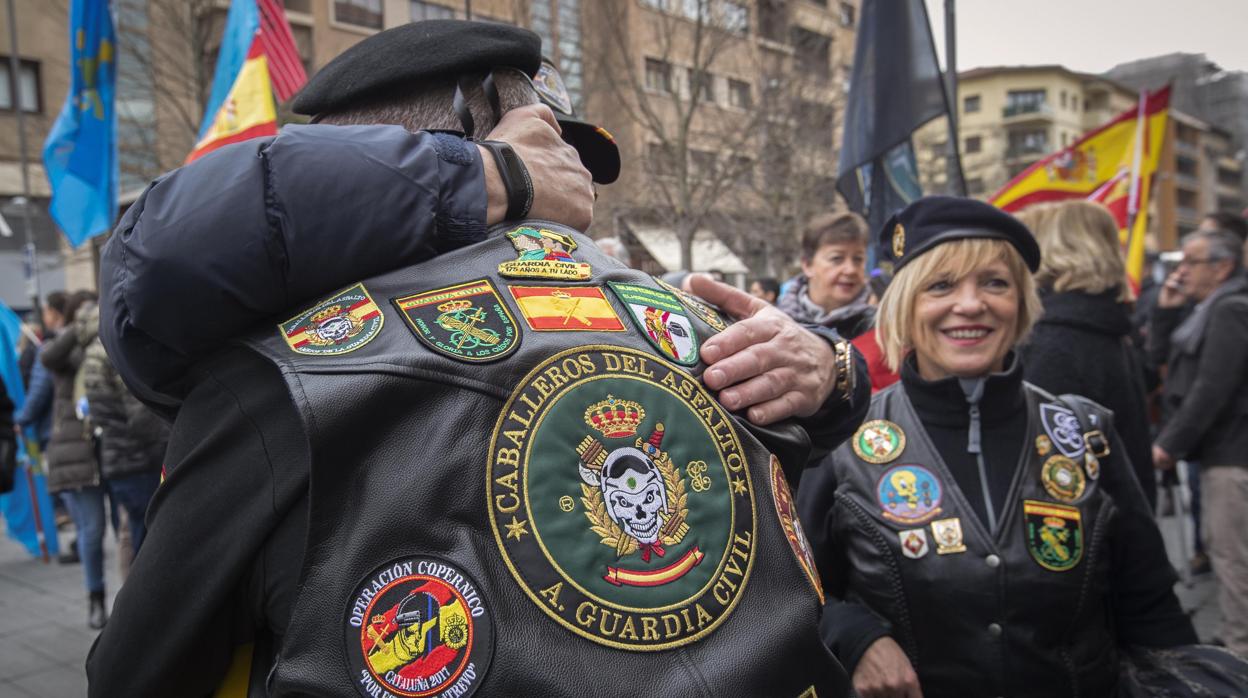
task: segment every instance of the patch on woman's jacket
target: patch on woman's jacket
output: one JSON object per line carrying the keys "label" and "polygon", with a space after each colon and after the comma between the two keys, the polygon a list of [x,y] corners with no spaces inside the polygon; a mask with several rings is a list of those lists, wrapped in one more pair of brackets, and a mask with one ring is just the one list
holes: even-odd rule
{"label": "patch on woman's jacket", "polygon": [[743,446],[729,415],[681,368],[634,349],[606,345],[574,348],[549,357],[520,382],[501,412],[491,441],[487,467],[489,516],[504,563],[532,601],[561,626],[598,644],[626,650],[660,650],[698,641],[727,619],[743,596],[755,560],[756,510],[753,485]]}
{"label": "patch on woman's jacket", "polygon": [[1041,567],[1053,571],[1068,571],[1078,564],[1082,556],[1084,547],[1081,511],[1075,507],[1033,500],[1023,500],[1024,524],[1027,547],[1033,558]]}

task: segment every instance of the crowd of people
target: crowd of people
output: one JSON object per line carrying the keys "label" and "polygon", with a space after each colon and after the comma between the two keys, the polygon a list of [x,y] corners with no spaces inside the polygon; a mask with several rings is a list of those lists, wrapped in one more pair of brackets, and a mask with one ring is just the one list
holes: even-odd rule
{"label": "crowd of people", "polygon": [[119,542],[119,570],[123,579],[144,538],[146,508],[158,487],[169,427],[130,393],[113,367],[98,337],[99,317],[96,293],[83,290],[72,293],[53,291],[43,300],[41,322],[26,323],[19,347],[19,365],[27,399],[12,417],[15,438],[33,437],[26,445],[31,454],[42,455],[47,474],[47,489],[54,495],[58,522],[71,531],[69,544],[58,557],[61,564],[81,564],[87,596],[87,625],[97,630],[107,622],[104,579],[104,537],[109,522]]}
{"label": "crowd of people", "polygon": [[[76,531],[92,627],[105,626],[86,664],[92,695],[748,695],[893,697],[1239,695],[1248,689],[1248,355],[1248,277],[1242,268],[1248,226],[1238,215],[1213,215],[1133,287],[1110,212],[1078,200],[1040,205],[1014,216],[971,198],[923,197],[874,230],[853,212],[820,214],[804,228],[796,277],[752,279],[749,295],[704,275],[679,272],[656,279],[631,268],[621,239],[589,239],[594,189],[619,175],[619,153],[609,133],[577,119],[535,34],[502,25],[438,20],[391,29],[359,42],[315,76],[293,107],[314,122],[215,152],[154,182],[123,218],[102,256],[101,296],[49,294],[40,347],[29,349],[29,398],[15,416],[17,428],[33,429]],[[1224,650],[1201,644],[1173,590],[1176,579],[1153,512],[1182,462],[1207,543],[1191,566],[1217,575]],[[106,499],[137,558],[107,620],[101,571]],[[186,322],[186,308],[212,308],[213,320]]]}

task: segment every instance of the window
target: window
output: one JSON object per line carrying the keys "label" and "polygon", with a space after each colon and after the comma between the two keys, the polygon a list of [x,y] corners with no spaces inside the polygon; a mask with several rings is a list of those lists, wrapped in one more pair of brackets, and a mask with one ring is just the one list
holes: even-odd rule
{"label": "window", "polygon": [[19,101],[23,111],[37,113],[42,111],[42,98],[39,79],[40,65],[37,61],[19,58],[19,72],[18,79],[14,81],[10,70],[11,66],[9,56],[0,56],[0,110],[14,110],[14,94],[19,95]]}
{"label": "window", "polygon": [[1023,90],[1011,91],[1007,93],[1007,103],[1003,115],[1007,117],[1021,114],[1042,112],[1046,105],[1046,90]]}
{"label": "window", "polygon": [[1068,99],[1067,92],[1063,89],[1060,93],[1060,105],[1063,109],[1067,108]]}
{"label": "window", "polygon": [[662,145],[657,143],[649,143],[647,147],[646,157],[648,170],[655,175],[660,176],[671,176],[675,171],[674,159],[669,150]]}
{"label": "window", "polygon": [[715,102],[714,86],[714,79],[713,75],[707,72],[700,72],[694,69],[690,68],[687,72],[690,94],[691,98],[695,97],[698,101],[706,103],[711,103]]}
{"label": "window", "polygon": [[728,79],[728,95],[729,105],[736,108],[744,109],[748,109],[752,108],[752,96],[750,83],[743,81],[732,79]]}
{"label": "window", "polygon": [[383,29],[384,22],[383,0],[334,0],[333,8],[334,12],[334,19],[338,22],[378,30]]}
{"label": "window", "polygon": [[843,1],[839,3],[839,17],[841,25],[845,27],[850,27],[854,26],[856,20],[855,13],[855,7],[851,3]]}
{"label": "window", "polygon": [[831,79],[831,66],[830,62],[832,38],[826,35],[809,31],[799,27],[792,27],[790,33],[790,41],[794,49],[798,71],[824,80]]}
{"label": "window", "polygon": [[728,31],[743,34],[747,33],[749,28],[749,8],[746,3],[735,0],[723,0],[720,10],[720,20],[723,27]]}
{"label": "window", "polygon": [[286,10],[307,14],[311,14],[312,10],[311,4],[313,0],[284,0],[284,6]]}
{"label": "window", "polygon": [[733,183],[740,186],[751,186],[753,183],[753,176],[754,164],[752,159],[746,156],[738,155],[732,155],[729,159],[730,174],[732,178]]}
{"label": "window", "polygon": [[977,196],[983,194],[986,188],[983,178],[976,177],[966,181],[967,194],[970,196]]}
{"label": "window", "polygon": [[965,144],[964,152],[968,154],[980,153],[982,149],[982,136],[971,136],[966,139]]}
{"label": "window", "polygon": [[657,59],[645,58],[645,83],[648,90],[672,93],[672,72],[670,63]]}
{"label": "window", "polygon": [[1009,142],[1008,155],[1012,157],[1025,156],[1045,153],[1048,149],[1048,130],[1031,130],[1012,132],[1009,136]]}
{"label": "window", "polygon": [[689,174],[693,177],[708,179],[713,177],[717,170],[716,155],[714,152],[697,150],[690,150],[689,155]]}
{"label": "window", "polygon": [[979,112],[981,108],[981,99],[980,95],[967,95],[963,101],[963,112],[968,114]]}
{"label": "window", "polygon": [[455,18],[455,11],[449,7],[419,0],[410,0],[410,21],[417,21],[439,19],[451,19]]}

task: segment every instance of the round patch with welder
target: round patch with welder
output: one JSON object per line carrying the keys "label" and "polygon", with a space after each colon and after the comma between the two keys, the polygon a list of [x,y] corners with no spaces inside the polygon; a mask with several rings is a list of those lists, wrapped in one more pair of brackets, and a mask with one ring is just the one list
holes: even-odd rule
{"label": "round patch with welder", "polygon": [[870,420],[861,425],[852,438],[852,446],[856,455],[863,460],[875,464],[884,464],[896,459],[900,456],[905,447],[905,434],[898,425],[888,420]]}
{"label": "round patch with welder", "polygon": [[352,681],[363,697],[398,696],[405,698],[466,698],[474,694],[484,678],[492,658],[494,638],[488,603],[477,584],[460,568],[435,558],[415,556],[390,561],[374,570],[360,583],[348,604],[345,622],[346,653]]}
{"label": "round patch with welder", "polygon": [[1081,497],[1085,489],[1086,479],[1083,471],[1077,463],[1069,458],[1060,454],[1055,454],[1046,460],[1041,469],[1041,481],[1047,493],[1055,499],[1066,502],[1074,502]]}
{"label": "round patch with welder", "polygon": [[906,524],[915,524],[928,521],[941,513],[942,486],[939,480],[931,471],[921,465],[898,465],[887,470],[881,477],[877,485],[877,498],[884,517],[891,521]]}
{"label": "round patch with welder", "polygon": [[821,604],[826,602],[820,578],[815,563],[812,550],[802,528],[791,493],[778,458],[773,454],[771,458],[771,480],[774,502],[781,526],[801,568],[811,583],[819,598]]}
{"label": "round patch with welder", "polygon": [[696,642],[729,618],[745,591],[755,556],[756,511],[753,485],[742,443],[730,418],[697,381],[675,365],[629,347],[583,346],[550,356],[519,383],[499,415],[487,460],[488,507],[495,536],[506,565],[531,600],[560,625],[580,636],[606,646],[633,651],[659,650]]}

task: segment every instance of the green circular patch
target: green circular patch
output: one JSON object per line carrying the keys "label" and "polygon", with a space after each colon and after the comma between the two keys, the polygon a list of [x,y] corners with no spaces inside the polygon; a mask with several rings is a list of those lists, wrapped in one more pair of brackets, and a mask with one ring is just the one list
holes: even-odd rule
{"label": "green circular patch", "polygon": [[573,349],[545,360],[515,389],[496,426],[487,467],[491,521],[505,561],[530,598],[567,629],[601,644],[631,650],[656,650],[696,641],[719,625],[735,607],[746,585],[754,556],[755,512],[753,489],[741,443],[729,418],[694,378],[673,365],[642,352],[621,347],[599,346]]}

